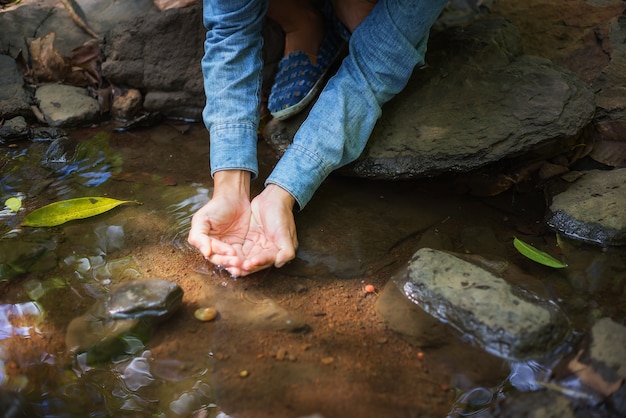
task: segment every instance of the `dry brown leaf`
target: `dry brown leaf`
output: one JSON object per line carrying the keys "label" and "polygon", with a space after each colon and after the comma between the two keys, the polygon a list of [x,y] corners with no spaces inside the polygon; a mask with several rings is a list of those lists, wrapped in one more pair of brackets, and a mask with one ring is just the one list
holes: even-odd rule
{"label": "dry brown leaf", "polygon": [[53,31],[43,37],[34,39],[30,44],[30,49],[32,60],[32,72],[35,79],[39,81],[63,81],[70,70],[70,63],[53,47],[56,35]]}
{"label": "dry brown leaf", "polygon": [[84,86],[92,86],[98,89],[102,84],[101,65],[102,59],[101,54],[100,43],[98,40],[92,39],[71,51],[70,59],[71,71],[68,82],[73,85]]}

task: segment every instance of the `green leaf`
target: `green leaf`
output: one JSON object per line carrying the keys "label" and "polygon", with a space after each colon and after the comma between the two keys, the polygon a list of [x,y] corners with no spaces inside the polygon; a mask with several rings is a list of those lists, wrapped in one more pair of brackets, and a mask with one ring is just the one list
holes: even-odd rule
{"label": "green leaf", "polygon": [[94,216],[105,212],[125,203],[133,203],[140,204],[139,202],[118,200],[104,197],[83,197],[81,198],[71,199],[53,203],[35,210],[27,215],[22,223],[23,226],[40,227],[47,227],[56,226],[72,220],[82,219]]}
{"label": "green leaf", "polygon": [[22,205],[22,203],[21,199],[14,197],[10,197],[12,198],[8,198],[5,202],[5,206],[9,208],[12,212],[18,212]]}
{"label": "green leaf", "polygon": [[548,254],[544,252],[539,250],[532,246],[522,241],[515,237],[513,243],[515,247],[521,254],[530,259],[536,262],[550,267],[557,268],[563,268],[568,266],[565,264]]}

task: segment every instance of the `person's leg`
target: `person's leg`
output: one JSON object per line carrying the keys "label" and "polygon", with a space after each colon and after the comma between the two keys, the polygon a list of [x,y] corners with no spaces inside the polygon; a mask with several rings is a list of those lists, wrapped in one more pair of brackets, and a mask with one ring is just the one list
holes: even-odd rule
{"label": "person's leg", "polygon": [[324,22],[320,11],[315,8],[309,0],[270,0],[267,15],[268,17],[280,25],[285,34],[285,42],[284,55],[286,56],[290,53],[298,51],[302,51],[306,53],[313,64],[315,64],[319,50],[325,31]]}
{"label": "person's leg", "polygon": [[267,16],[278,23],[285,33],[285,54],[278,66],[278,71],[274,80],[268,102],[268,108],[273,117],[279,119],[285,119],[294,115],[305,109],[308,104],[314,99],[321,88],[325,74],[338,54],[340,47],[340,40],[337,34],[327,29],[325,20],[321,12],[308,0],[271,0]]}
{"label": "person's leg", "polygon": [[333,7],[334,11],[338,18],[346,27],[350,33],[354,32],[355,28],[367,17],[373,8],[377,1],[378,0],[332,0]]}
{"label": "person's leg", "polygon": [[445,6],[448,0],[379,0],[370,13],[355,29],[350,39],[350,51],[335,76],[330,79],[308,116],[294,137],[293,142],[280,159],[266,183],[279,185],[295,197],[300,208],[304,207],[322,182],[332,171],[355,160],[362,152],[382,111],[382,105],[404,89],[416,66],[423,63],[430,29]]}

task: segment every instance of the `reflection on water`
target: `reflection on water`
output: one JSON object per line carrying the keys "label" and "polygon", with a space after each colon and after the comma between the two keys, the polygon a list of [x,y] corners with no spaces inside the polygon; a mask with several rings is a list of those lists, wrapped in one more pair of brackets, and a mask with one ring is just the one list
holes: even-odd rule
{"label": "reflection on water", "polygon": [[[159,138],[158,144],[141,142],[152,134],[145,131],[129,142],[99,134],[78,142],[66,138],[53,146],[45,142],[1,149],[0,199],[21,196],[25,207],[18,213],[0,211],[0,242],[12,249],[25,242],[32,254],[55,252],[54,264],[46,269],[21,268],[20,274],[1,283],[0,304],[0,410],[9,411],[15,405],[34,416],[84,417],[131,416],[179,417],[187,416],[228,418],[223,401],[233,409],[278,403],[307,404],[311,415],[323,406],[314,394],[341,380],[344,390],[367,387],[364,397],[398,406],[398,416],[418,413],[409,409],[424,399],[436,399],[451,416],[490,416],[490,406],[511,393],[546,390],[555,362],[562,353],[544,362],[488,363],[502,366],[504,370],[473,370],[482,360],[476,351],[460,352],[467,344],[460,340],[454,348],[448,331],[431,346],[433,363],[410,370],[428,371],[408,377],[393,367],[402,354],[422,344],[401,345],[392,331],[372,342],[363,324],[331,316],[339,295],[346,300],[346,313],[364,314],[380,295],[364,295],[364,280],[377,280],[378,290],[418,247],[450,248],[463,254],[497,254],[503,265],[520,264],[524,273],[517,284],[558,303],[581,334],[598,317],[623,315],[625,306],[626,255],[614,249],[603,250],[560,239],[558,245],[570,266],[566,271],[554,272],[525,262],[503,245],[513,233],[541,218],[540,202],[528,202],[520,209],[505,198],[482,202],[411,184],[385,184],[330,178],[303,213],[297,215],[300,248],[297,259],[277,273],[237,281],[213,271],[210,266],[184,266],[186,273],[205,269],[204,274],[187,274],[189,312],[204,306],[215,306],[221,315],[217,324],[194,323],[190,313],[168,328],[153,345],[126,335],[122,352],[102,364],[91,364],[85,355],[68,353],[62,342],[69,321],[82,314],[118,281],[147,278],[155,264],[175,278],[183,275],[178,264],[168,269],[167,253],[186,253],[190,217],[211,197],[212,188],[195,182],[209,180],[207,160],[189,158],[203,141]],[[18,225],[25,212],[52,201],[87,195],[103,195],[141,200],[143,206],[123,208],[107,215],[47,230],[41,236]],[[446,390],[436,389],[429,393],[413,393],[411,385],[432,379],[438,389],[440,374],[453,367],[455,377],[448,383],[457,395],[451,404]],[[258,352],[251,358],[237,355],[251,349],[244,337],[258,331]],[[238,374],[270,360],[270,366],[247,379]],[[320,290],[328,285],[337,293],[329,302]],[[379,350],[388,354],[385,358],[365,357],[358,353],[365,347],[367,357]],[[534,236],[553,244],[554,234],[545,231]],[[318,339],[316,332],[323,327],[331,328],[330,336]],[[176,177],[176,187],[158,182],[167,176]],[[143,159],[145,154],[170,156],[166,165],[155,157]],[[349,340],[350,327],[360,329],[359,339]],[[565,389],[586,394],[573,383]],[[376,323],[380,318],[366,318],[362,321]],[[400,310],[400,303],[387,308]]]}
{"label": "reflection on water", "polygon": [[42,332],[37,327],[43,320],[43,312],[36,302],[26,302],[24,303],[0,305],[0,341],[12,337],[20,337],[29,338],[32,333],[38,333]]}
{"label": "reflection on water", "polygon": [[188,248],[187,237],[190,227],[191,216],[203,206],[205,205],[210,198],[212,190],[200,185],[193,184],[189,187],[184,187],[172,189],[167,191],[163,198],[165,202],[173,202],[166,206],[166,211],[171,218],[171,223],[163,237],[163,241],[180,249]]}

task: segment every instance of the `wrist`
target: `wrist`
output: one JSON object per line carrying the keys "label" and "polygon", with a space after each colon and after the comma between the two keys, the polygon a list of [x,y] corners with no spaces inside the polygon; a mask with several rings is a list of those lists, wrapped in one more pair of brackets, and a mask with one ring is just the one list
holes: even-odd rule
{"label": "wrist", "polygon": [[295,198],[291,194],[281,187],[275,184],[270,183],[266,187],[263,193],[273,200],[280,202],[291,210],[294,206],[296,202]]}
{"label": "wrist", "polygon": [[222,170],[214,173],[213,178],[214,187],[213,196],[223,194],[227,194],[232,197],[233,196],[244,197],[249,200],[250,194],[251,173],[246,170]]}

